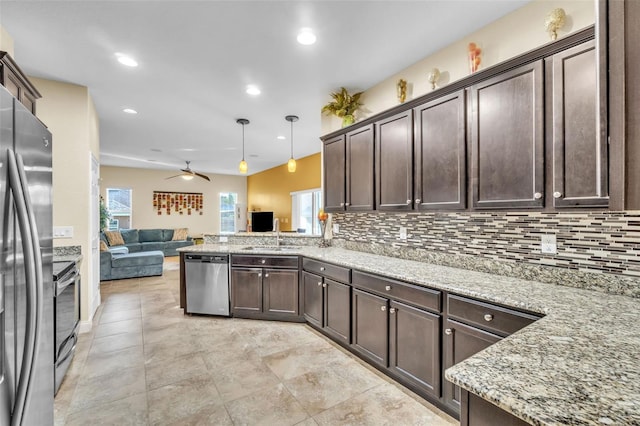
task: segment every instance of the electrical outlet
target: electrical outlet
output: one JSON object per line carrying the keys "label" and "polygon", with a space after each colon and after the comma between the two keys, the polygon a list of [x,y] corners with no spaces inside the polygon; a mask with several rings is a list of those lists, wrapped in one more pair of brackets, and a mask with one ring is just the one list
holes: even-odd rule
{"label": "electrical outlet", "polygon": [[399,239],[404,240],[408,239],[407,238],[407,228],[405,227],[400,227],[399,230]]}
{"label": "electrical outlet", "polygon": [[339,224],[335,223],[337,224],[333,224],[332,231],[334,234],[338,234],[339,232]]}
{"label": "electrical outlet", "polygon": [[73,226],[54,226],[53,229],[53,238],[73,238]]}
{"label": "electrical outlet", "polygon": [[226,236],[220,236],[219,238],[219,242],[228,242],[228,237]]}
{"label": "electrical outlet", "polygon": [[541,253],[556,254],[557,252],[557,247],[556,236],[553,234],[549,234],[545,235],[541,235]]}

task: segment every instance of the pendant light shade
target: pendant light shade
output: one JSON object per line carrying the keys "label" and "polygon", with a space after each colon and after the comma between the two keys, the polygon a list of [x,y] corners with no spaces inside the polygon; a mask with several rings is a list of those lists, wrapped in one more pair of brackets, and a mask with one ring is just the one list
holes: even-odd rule
{"label": "pendant light shade", "polygon": [[291,156],[289,160],[288,159],[287,167],[289,172],[292,173],[296,171],[296,162],[294,158],[293,157],[293,122],[298,121],[300,117],[293,115],[289,115],[284,118],[291,123]]}
{"label": "pendant light shade", "polygon": [[245,143],[244,126],[250,123],[248,119],[241,118],[236,120],[237,123],[242,125],[242,159],[238,167],[240,173],[245,174],[248,172],[248,165],[244,158],[245,152]]}

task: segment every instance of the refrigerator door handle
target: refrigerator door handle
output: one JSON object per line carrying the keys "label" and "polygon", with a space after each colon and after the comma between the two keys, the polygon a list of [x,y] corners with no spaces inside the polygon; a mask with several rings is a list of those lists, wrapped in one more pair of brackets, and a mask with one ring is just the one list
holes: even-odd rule
{"label": "refrigerator door handle", "polygon": [[22,237],[25,269],[27,306],[26,311],[26,334],[21,370],[15,397],[15,403],[12,412],[11,426],[21,426],[24,415],[27,411],[31,395],[31,384],[38,355],[37,351],[39,340],[40,323],[42,318],[42,263],[40,247],[38,237],[37,230],[32,226],[35,222],[31,204],[28,196],[24,166],[21,156],[15,154],[12,149],[7,149],[8,162],[9,186],[12,192],[17,216],[17,220]]}

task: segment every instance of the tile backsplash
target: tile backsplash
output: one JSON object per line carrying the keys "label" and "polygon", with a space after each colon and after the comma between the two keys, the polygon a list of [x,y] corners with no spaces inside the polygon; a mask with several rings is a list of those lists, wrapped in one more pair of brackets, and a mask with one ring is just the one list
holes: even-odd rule
{"label": "tile backsplash", "polygon": [[[586,212],[556,213],[529,212],[391,213],[378,212],[374,213],[339,213],[332,216],[333,223],[339,224],[339,232],[333,236],[333,245],[451,266],[566,285],[640,297],[640,212]],[[557,254],[541,253],[541,235],[556,235]],[[400,227],[407,227],[407,239],[400,239]]]}

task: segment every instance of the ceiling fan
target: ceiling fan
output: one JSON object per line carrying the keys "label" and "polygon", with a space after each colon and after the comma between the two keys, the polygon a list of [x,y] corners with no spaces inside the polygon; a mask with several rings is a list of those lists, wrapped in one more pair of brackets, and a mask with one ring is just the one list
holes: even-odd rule
{"label": "ceiling fan", "polygon": [[182,173],[178,175],[172,176],[165,179],[171,179],[177,177],[181,177],[186,180],[190,180],[197,176],[208,181],[210,181],[209,177],[203,174],[192,171],[190,167],[190,161],[186,161],[186,168],[184,169],[180,169]]}

